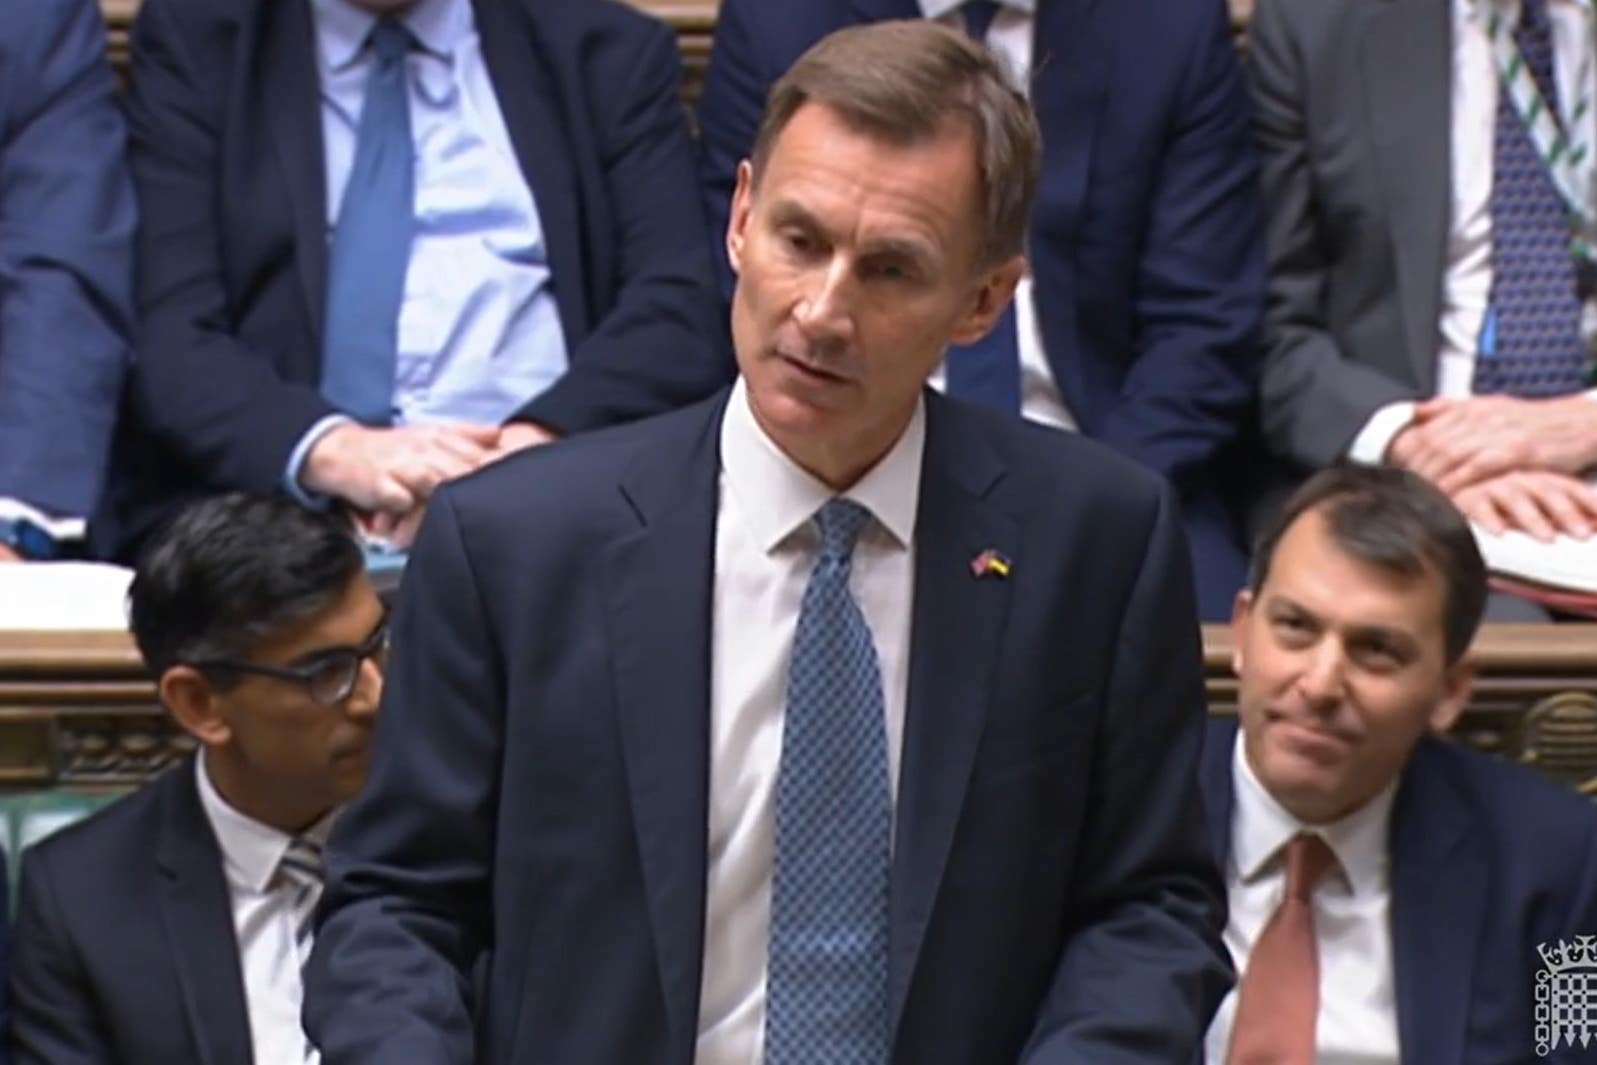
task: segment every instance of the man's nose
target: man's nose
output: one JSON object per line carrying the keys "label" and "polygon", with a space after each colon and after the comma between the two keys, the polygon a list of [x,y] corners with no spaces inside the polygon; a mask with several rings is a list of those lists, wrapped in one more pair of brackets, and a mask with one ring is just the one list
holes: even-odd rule
{"label": "man's nose", "polygon": [[374,715],[380,703],[383,684],[383,669],[374,658],[366,658],[361,661],[354,688],[346,702],[345,711],[350,718],[368,718]]}
{"label": "man's nose", "polygon": [[1298,689],[1310,706],[1319,709],[1337,705],[1344,697],[1346,680],[1346,660],[1342,649],[1335,640],[1323,640],[1306,654],[1297,684]]}
{"label": "man's nose", "polygon": [[845,343],[852,338],[854,307],[856,293],[850,265],[842,256],[829,259],[824,269],[818,269],[806,280],[805,289],[794,311],[795,321],[808,340],[815,344]]}

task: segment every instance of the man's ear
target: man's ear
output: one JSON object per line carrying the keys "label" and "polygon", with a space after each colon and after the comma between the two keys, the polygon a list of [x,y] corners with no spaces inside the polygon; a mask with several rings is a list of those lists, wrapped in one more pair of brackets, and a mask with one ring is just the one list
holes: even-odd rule
{"label": "man's ear", "polygon": [[1232,647],[1231,664],[1233,674],[1240,678],[1244,668],[1243,648],[1245,632],[1254,605],[1251,591],[1245,588],[1238,591],[1234,600],[1231,624]]}
{"label": "man's ear", "polygon": [[202,744],[209,747],[225,745],[231,738],[230,728],[220,711],[219,701],[209,680],[199,670],[187,665],[176,665],[167,669],[158,680],[158,694],[161,701],[181,727]]}
{"label": "man's ear", "polygon": [[1433,733],[1444,734],[1452,728],[1467,705],[1472,694],[1475,671],[1475,663],[1466,655],[1446,670],[1444,678],[1444,693],[1431,712],[1428,724]]}
{"label": "man's ear", "polygon": [[1026,272],[1027,261],[1023,255],[1018,255],[991,269],[983,276],[965,314],[956,325],[950,338],[951,343],[961,345],[973,343],[990,332],[1013,298],[1017,285]]}
{"label": "man's ear", "polygon": [[734,273],[741,274],[741,261],[747,237],[753,189],[752,161],[745,159],[738,165],[736,181],[725,239],[728,258]]}

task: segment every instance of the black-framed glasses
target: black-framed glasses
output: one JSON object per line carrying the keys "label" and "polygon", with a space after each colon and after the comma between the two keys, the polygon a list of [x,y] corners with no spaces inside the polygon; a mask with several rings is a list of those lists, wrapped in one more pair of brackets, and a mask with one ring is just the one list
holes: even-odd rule
{"label": "black-framed glasses", "polygon": [[360,645],[352,647],[337,647],[315,652],[301,664],[293,666],[275,666],[234,659],[213,659],[193,661],[186,664],[203,671],[231,672],[258,675],[295,683],[303,687],[314,702],[322,706],[335,706],[346,700],[355,689],[363,661],[374,659],[381,670],[385,665],[390,641],[387,615]]}

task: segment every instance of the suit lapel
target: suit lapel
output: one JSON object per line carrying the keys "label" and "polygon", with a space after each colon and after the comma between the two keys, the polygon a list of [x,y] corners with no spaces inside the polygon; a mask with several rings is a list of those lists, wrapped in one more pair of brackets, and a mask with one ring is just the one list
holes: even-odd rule
{"label": "suit lapel", "polygon": [[162,875],[158,899],[160,914],[179,978],[181,1000],[204,1065],[236,1065],[253,1061],[251,1036],[231,907],[219,849],[195,787],[193,759],[180,764],[161,785],[164,789],[161,836],[157,843],[156,862]]}
{"label": "suit lapel", "polygon": [[313,30],[307,3],[265,4],[268,14],[264,40],[261,84],[274,87],[263,105],[291,201],[294,223],[296,261],[313,336],[320,345],[325,303],[327,247],[327,197],[319,91]]}
{"label": "suit lapel", "polygon": [[1485,914],[1488,869],[1485,855],[1471,839],[1468,801],[1449,782],[1442,766],[1431,762],[1432,745],[1441,741],[1423,740],[1404,775],[1392,817],[1392,899],[1391,920],[1400,1047],[1404,1057],[1422,1056],[1428,1060],[1455,1062],[1464,1061],[1464,1039],[1479,930]]}
{"label": "suit lapel", "polygon": [[927,432],[915,534],[914,591],[909,678],[891,884],[890,945],[890,1031],[896,1031],[948,857],[986,716],[1013,580],[974,576],[971,560],[989,547],[1002,552],[1023,573],[1019,531],[1012,519],[987,498],[1005,472],[1001,461],[979,434],[946,424],[960,413],[954,406],[929,393],[927,400]]}
{"label": "suit lapel", "polygon": [[690,1061],[696,1030],[704,929],[708,801],[709,656],[719,465],[718,432],[725,399],[707,405],[698,431],[642,454],[620,489],[641,527],[605,548],[605,598],[624,759],[672,1044],[672,1060]]}
{"label": "suit lapel", "polygon": [[543,55],[547,48],[534,15],[521,0],[474,0],[473,5],[485,63],[523,176],[532,191],[546,247],[556,300],[569,347],[574,345],[592,329],[581,293],[588,287],[577,279],[587,276],[578,222],[583,210],[570,163],[573,153],[562,125],[559,98]]}
{"label": "suit lapel", "polygon": [[1449,183],[1451,143],[1451,14],[1449,4],[1440,0],[1382,0],[1364,6],[1363,68],[1369,129],[1381,179],[1386,216],[1391,226],[1408,356],[1422,392],[1435,388],[1435,333],[1439,315],[1451,189]]}
{"label": "suit lapel", "polygon": [[1112,0],[1038,0],[1035,18],[1030,95],[1041,129],[1045,130],[1044,159],[1033,226],[1034,234],[1052,244],[1065,242],[1074,235],[1082,213],[1096,132],[1106,99],[1116,50],[1107,30],[1116,5]]}

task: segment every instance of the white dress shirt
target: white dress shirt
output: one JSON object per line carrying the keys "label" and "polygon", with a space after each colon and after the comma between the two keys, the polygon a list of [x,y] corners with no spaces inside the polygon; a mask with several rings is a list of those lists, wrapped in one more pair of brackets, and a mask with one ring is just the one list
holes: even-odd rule
{"label": "white dress shirt", "polygon": [[[781,750],[788,667],[802,599],[820,543],[813,515],[837,494],[787,458],[755,422],[741,378],[729,398],[720,436],[721,469],[713,597],[706,923],[696,1065],[758,1065],[762,1063],[774,829],[774,798]],[[842,494],[873,514],[854,550],[850,588],[872,632],[882,678],[891,793],[896,796],[906,706],[914,559],[913,535],[925,435],[923,403],[896,444],[859,482]]]}
{"label": "white dress shirt", "polygon": [[[203,752],[196,762],[196,778],[201,804],[221,849],[242,972],[254,1060],[259,1065],[315,1065],[320,1056],[309,1047],[299,1019],[303,995],[301,971],[311,948],[309,938],[302,949],[297,945],[293,900],[298,889],[276,877],[278,866],[293,837],[240,813],[223,800],[210,781]],[[333,819],[331,814],[305,833],[306,837],[324,844]]]}
{"label": "white dress shirt", "polygon": [[[1281,902],[1285,890],[1284,845],[1300,832],[1312,832],[1325,840],[1338,861],[1313,894],[1314,920],[1320,971],[1320,1004],[1317,1031],[1317,1065],[1399,1065],[1400,1060],[1390,932],[1389,829],[1395,782],[1363,806],[1336,822],[1307,827],[1280,805],[1263,787],[1247,761],[1239,731],[1233,757],[1234,804],[1230,853],[1225,868],[1230,913],[1224,937],[1241,980],[1258,936]],[[1235,988],[1223,1001],[1207,1034],[1205,1052],[1208,1065],[1225,1065],[1238,992]]]}
{"label": "white dress shirt", "polygon": [[[1064,401],[1049,364],[1037,314],[1034,280],[1029,269],[1018,285],[1015,296],[1017,343],[1020,364],[1021,414],[1029,420],[1074,431],[1077,426]],[[987,33],[986,44],[1007,63],[1020,89],[1029,91],[1033,49],[1035,0],[1004,0]],[[919,0],[923,16],[961,30],[966,26],[960,8],[964,0]],[[930,382],[941,391],[946,386],[946,374],[940,366]]]}
{"label": "white dress shirt", "polygon": [[[1489,35],[1471,13],[1471,0],[1452,0],[1451,199],[1438,338],[1436,395],[1455,398],[1471,396],[1479,340],[1492,288],[1492,226],[1490,212],[1496,116],[1500,86]],[[1580,95],[1577,82],[1582,57],[1591,46],[1590,25],[1575,0],[1548,0],[1556,87],[1564,107]],[[1391,442],[1412,420],[1414,404],[1400,401],[1379,409],[1355,438],[1348,455],[1357,462],[1381,463]],[[1518,0],[1501,3],[1508,18],[1518,20]],[[1586,118],[1597,123],[1597,113]]]}
{"label": "white dress shirt", "polygon": [[[549,386],[568,369],[567,349],[553,291],[545,237],[534,196],[521,171],[484,59],[469,0],[419,0],[399,17],[418,44],[406,62],[415,164],[415,231],[399,316],[394,399],[395,425],[456,419],[497,426]],[[345,0],[310,0],[315,30],[326,176],[328,233],[331,237],[354,158],[358,125],[373,57],[364,45],[377,16]],[[323,419],[302,438],[288,467],[294,475],[314,441],[345,418]]]}

